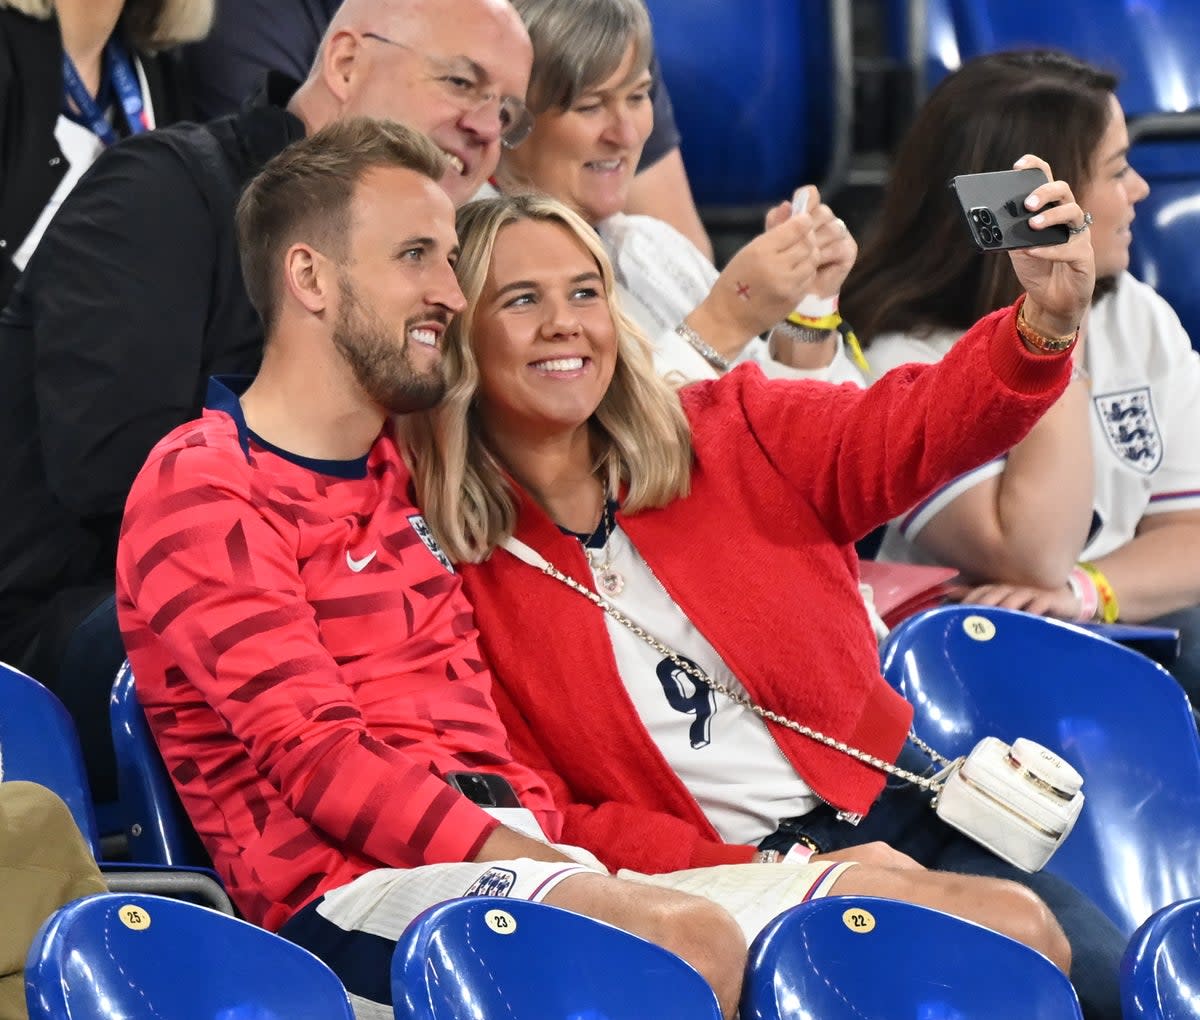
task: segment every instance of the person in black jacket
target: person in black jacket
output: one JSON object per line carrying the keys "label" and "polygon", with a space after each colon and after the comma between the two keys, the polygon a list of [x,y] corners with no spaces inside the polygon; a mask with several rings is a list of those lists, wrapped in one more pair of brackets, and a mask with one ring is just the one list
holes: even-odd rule
{"label": "person in black jacket", "polygon": [[190,117],[192,106],[175,58],[162,50],[204,37],[212,18],[214,0],[0,0],[0,304],[6,299],[54,213],[99,152],[120,138]]}
{"label": "person in black jacket", "polygon": [[533,56],[527,35],[509,0],[346,0],[327,32],[316,63],[303,85],[275,75],[257,101],[240,113],[205,125],[183,124],[131,138],[104,152],[55,217],[0,317],[0,534],[0,656],[54,689],[76,719],[96,799],[110,799],[116,792],[106,698],[123,653],[113,611],[115,549],[125,497],[149,450],[163,435],[200,412],[209,375],[255,373],[262,349],[262,327],[244,291],[233,229],[233,211],[242,186],[286,144],[346,115],[388,116],[425,131],[450,158],[442,185],[456,204],[467,201],[494,170],[502,141],[517,143],[529,118],[523,102]]}

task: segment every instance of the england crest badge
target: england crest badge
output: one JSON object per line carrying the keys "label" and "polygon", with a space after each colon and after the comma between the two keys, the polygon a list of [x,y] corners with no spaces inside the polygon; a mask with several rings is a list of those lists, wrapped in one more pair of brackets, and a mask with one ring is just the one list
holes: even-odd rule
{"label": "england crest badge", "polygon": [[516,883],[516,873],[509,869],[494,867],[489,869],[476,879],[463,895],[468,896],[507,896]]}
{"label": "england crest badge", "polygon": [[455,573],[454,567],[449,559],[441,549],[432,531],[421,514],[412,514],[407,518],[415,533],[438,561],[448,572]]}
{"label": "england crest badge", "polygon": [[1146,475],[1153,474],[1162,461],[1163,445],[1154,410],[1151,391],[1147,385],[1126,390],[1095,396],[1093,402],[1111,448],[1128,466]]}

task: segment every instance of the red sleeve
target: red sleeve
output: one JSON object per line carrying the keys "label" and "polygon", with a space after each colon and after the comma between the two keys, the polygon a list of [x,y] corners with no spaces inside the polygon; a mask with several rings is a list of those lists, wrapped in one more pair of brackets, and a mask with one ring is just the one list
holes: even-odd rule
{"label": "red sleeve", "polygon": [[1015,306],[989,314],[964,334],[941,361],[933,365],[906,365],[891,371],[865,390],[849,384],[838,386],[802,381],[768,381],[752,366],[742,366],[727,377],[728,384],[700,384],[683,391],[694,429],[727,429],[736,414],[773,468],[811,503],[835,541],[848,544],[912,507],[943,484],[1007,451],[1022,439],[1065,388],[1069,380],[1070,356],[1029,353],[1015,331]]}
{"label": "red sleeve", "polygon": [[524,718],[507,694],[502,684],[497,684],[494,690],[497,706],[509,735],[510,744],[516,759],[536,772],[546,783],[564,819],[562,832],[556,837],[559,842],[583,847],[593,852],[611,870],[625,868],[646,873],[660,873],[712,865],[749,862],[757,849],[751,846],[725,843],[707,837],[689,822],[668,814],[633,805],[609,801],[596,804],[586,804],[573,800],[568,786],[554,770]]}
{"label": "red sleeve", "polygon": [[255,770],[277,791],[288,807],[346,850],[396,867],[471,859],[498,822],[430,772],[429,762],[377,739],[366,727],[351,688],[322,642],[298,569],[294,527],[286,517],[254,505],[241,478],[230,478],[229,456],[202,445],[153,456],[132,489],[123,526],[118,563],[118,601],[129,654],[137,673],[144,665],[182,674],[244,748]]}

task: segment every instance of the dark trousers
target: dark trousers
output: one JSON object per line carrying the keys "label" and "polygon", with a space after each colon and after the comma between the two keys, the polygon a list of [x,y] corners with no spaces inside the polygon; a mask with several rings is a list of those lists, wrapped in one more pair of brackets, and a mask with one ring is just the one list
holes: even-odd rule
{"label": "dark trousers", "polygon": [[[1038,894],[1054,914],[1069,940],[1072,951],[1071,979],[1078,994],[1087,1020],[1121,1020],[1118,969],[1126,940],[1116,926],[1086,897],[1063,879],[1046,873],[1030,874],[1012,866],[941,821],[929,806],[930,793],[903,781],[890,777],[888,785],[863,821],[857,826],[838,820],[835,811],[825,805],[800,818],[786,820],[777,831],[759,844],[764,849],[787,850],[803,836],[804,842],[826,853],[878,840],[907,855],[929,869],[1009,879],[1026,886]],[[927,774],[929,761],[911,746],[902,753],[898,764],[910,771]]]}

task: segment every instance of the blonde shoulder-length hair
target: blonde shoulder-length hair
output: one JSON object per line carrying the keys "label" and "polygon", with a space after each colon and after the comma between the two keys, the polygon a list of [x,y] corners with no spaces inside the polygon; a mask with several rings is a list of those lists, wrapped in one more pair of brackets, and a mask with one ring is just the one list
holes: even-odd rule
{"label": "blonde shoulder-length hair", "polygon": [[[122,20],[135,48],[151,51],[159,51],[178,45],[203,39],[210,30],[214,15],[215,0],[126,0],[122,13]],[[0,9],[10,9],[39,20],[47,20],[55,15],[55,0],[0,0]]]}
{"label": "blonde shoulder-length hair", "polygon": [[595,232],[578,215],[559,202],[542,196],[518,195],[471,202],[458,213],[457,228],[461,249],[455,272],[468,303],[465,311],[452,322],[445,337],[443,364],[448,393],[433,411],[405,416],[398,425],[414,471],[418,502],[440,545],[457,562],[479,562],[516,529],[517,495],[508,471],[491,446],[474,398],[480,382],[478,364],[473,346],[474,325],[498,236],[505,226],[525,220],[555,224],[568,229],[591,254],[599,270],[618,337],[614,377],[590,421],[596,469],[614,495],[624,487],[623,509],[629,513],[665,504],[689,492],[692,457],[690,430],[676,391],[656,374],[651,346],[617,305],[612,265]]}

